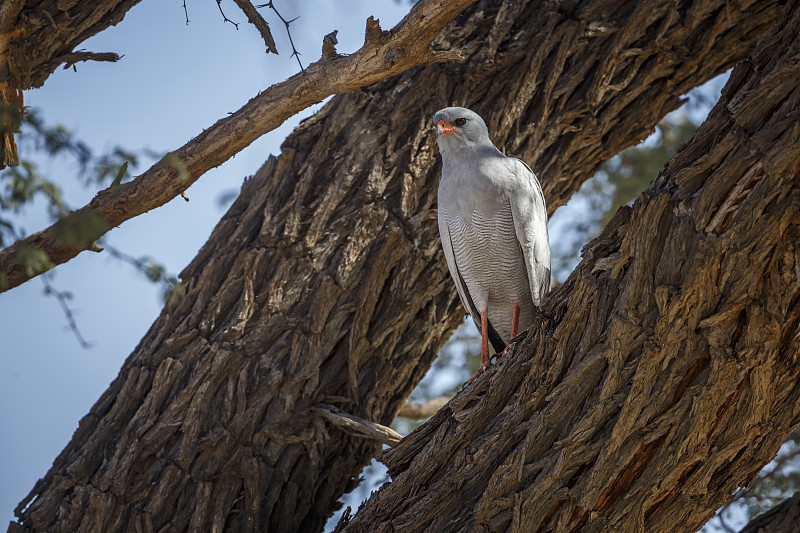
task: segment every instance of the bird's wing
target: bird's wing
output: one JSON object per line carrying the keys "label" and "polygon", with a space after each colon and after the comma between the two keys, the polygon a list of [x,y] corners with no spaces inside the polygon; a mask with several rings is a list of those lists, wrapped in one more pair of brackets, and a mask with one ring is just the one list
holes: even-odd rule
{"label": "bird's wing", "polygon": [[523,253],[529,283],[534,304],[538,306],[542,305],[549,289],[551,268],[549,243],[547,227],[547,212],[544,196],[540,185],[532,170],[522,160],[507,158],[516,175],[509,195],[516,236]]}
{"label": "bird's wing", "polygon": [[456,285],[457,291],[464,306],[475,322],[480,331],[480,313],[474,303],[470,295],[463,277],[460,272],[456,261],[447,220],[447,213],[443,211],[440,206],[439,211],[438,221],[441,241],[449,271]]}

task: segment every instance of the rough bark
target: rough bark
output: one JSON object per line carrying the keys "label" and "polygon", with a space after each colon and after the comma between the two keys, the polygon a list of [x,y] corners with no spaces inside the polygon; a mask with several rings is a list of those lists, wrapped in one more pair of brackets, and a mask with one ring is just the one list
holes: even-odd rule
{"label": "rough bark", "polygon": [[[0,253],[0,292],[13,288],[86,250],[100,251],[94,243],[107,232],[125,221],[162,205],[181,194],[207,171],[222,164],[267,132],[272,131],[293,115],[333,94],[348,92],[400,73],[414,66],[461,58],[457,50],[433,50],[430,45],[445,25],[474,0],[427,0],[417,3],[394,29],[384,32],[372,17],[367,20],[364,46],[353,54],[343,56],[336,53],[332,43],[326,42],[322,58],[300,73],[263,91],[234,113],[218,121],[130,182],[101,191],[85,206],[68,217],[17,242]],[[47,253],[47,266],[37,270],[25,264],[23,251],[31,248]],[[63,239],[63,225],[82,219],[93,219],[98,223],[86,224],[79,239]]]}
{"label": "rough bark", "polygon": [[621,208],[601,235],[584,248],[584,259],[565,284],[554,291],[543,311],[554,318],[534,325],[521,345],[497,368],[458,395],[432,419],[382,456],[394,480],[381,488],[339,532],[464,532],[469,531],[696,532],[738,487],[748,485],[800,422],[800,197],[800,2],[795,1],[779,24],[757,45],[751,60],[738,65],[706,122],[630,208]]}
{"label": "rough bark", "polygon": [[175,306],[165,309],[49,471],[17,509],[21,525],[11,530],[46,531],[157,531],[161,529],[317,531],[367,460],[380,450],[375,441],[348,434],[311,411],[329,405],[367,421],[389,424],[462,317],[438,242],[435,211],[436,161],[430,115],[445,104],[464,104],[484,114],[496,144],[529,161],[542,180],[552,213],[607,158],[645,136],[665,113],[679,105],[680,95],[747,55],[753,43],[782,12],[778,2],[753,3],[645,1],[635,4],[610,0],[584,4],[482,1],[446,29],[439,39],[440,48],[464,50],[468,61],[411,70],[385,82],[337,98],[289,136],[278,159],[272,158],[243,186],[242,193],[183,275],[188,292]]}
{"label": "rough bark", "polygon": [[749,522],[739,533],[800,533],[800,492],[796,492],[792,497],[782,502],[766,512],[758,516]]}

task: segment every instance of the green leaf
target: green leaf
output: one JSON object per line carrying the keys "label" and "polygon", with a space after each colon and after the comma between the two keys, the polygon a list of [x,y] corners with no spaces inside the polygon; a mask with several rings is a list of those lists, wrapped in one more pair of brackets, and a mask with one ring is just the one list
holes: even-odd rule
{"label": "green leaf", "polygon": [[187,181],[190,177],[188,170],[184,161],[174,152],[169,152],[161,159],[171,165],[178,171],[178,176],[181,181]]}
{"label": "green leaf", "polygon": [[26,276],[32,277],[47,271],[55,266],[50,260],[48,254],[44,251],[40,249],[27,246],[20,246],[16,253],[16,260],[25,270]]}
{"label": "green leaf", "polygon": [[82,247],[92,243],[105,233],[109,228],[108,224],[102,216],[95,210],[82,210],[71,213],[57,222],[54,226],[54,234],[56,243],[63,246],[78,247]]}
{"label": "green leaf", "polygon": [[166,286],[163,295],[163,300],[166,306],[176,305],[186,291],[186,288],[184,284],[176,278],[171,277],[165,280]]}
{"label": "green leaf", "polygon": [[127,174],[128,164],[127,160],[119,169],[110,187],[113,188],[118,187],[121,183],[123,178]]}

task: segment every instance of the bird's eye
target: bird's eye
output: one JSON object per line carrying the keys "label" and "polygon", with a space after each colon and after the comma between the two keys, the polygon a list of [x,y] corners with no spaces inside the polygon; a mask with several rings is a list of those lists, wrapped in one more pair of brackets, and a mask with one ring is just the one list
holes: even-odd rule
{"label": "bird's eye", "polygon": [[459,126],[463,126],[465,125],[467,120],[464,118],[459,118],[454,121],[455,125]]}

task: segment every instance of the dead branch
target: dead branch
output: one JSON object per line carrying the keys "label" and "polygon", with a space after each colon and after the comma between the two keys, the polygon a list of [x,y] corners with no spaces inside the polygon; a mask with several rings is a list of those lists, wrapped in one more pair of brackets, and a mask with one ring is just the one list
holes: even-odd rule
{"label": "dead branch", "polygon": [[238,23],[235,22],[227,17],[222,8],[221,4],[221,0],[216,0],[217,5],[221,15],[222,15],[223,19],[223,23],[227,22],[231,23],[238,31]]}
{"label": "dead branch", "polygon": [[58,289],[53,285],[49,274],[46,273],[40,277],[45,287],[45,294],[49,296],[53,296],[57,301],[61,308],[67,320],[69,329],[72,331],[78,342],[83,349],[87,349],[91,347],[92,343],[86,340],[80,330],[75,317],[75,312],[68,303],[72,296],[68,291],[63,291]]}
{"label": "dead branch", "polygon": [[339,428],[350,434],[369,439],[376,440],[384,444],[390,445],[394,445],[398,443],[402,440],[403,436],[389,427],[362,418],[342,411],[333,406],[323,405],[319,405],[311,408],[312,413],[321,416]]}
{"label": "dead branch", "polygon": [[265,43],[267,49],[267,53],[271,53],[278,54],[275,42],[267,22],[256,9],[249,0],[234,0],[235,2],[246,15],[250,23],[256,27],[261,35]]}
{"label": "dead branch", "polygon": [[[165,158],[134,180],[114,189],[101,191],[80,212],[95,212],[106,220],[108,228],[113,228],[125,221],[164,204],[184,191],[208,170],[220,165],[264,134],[281,125],[287,118],[333,94],[348,92],[420,65],[460,58],[458,51],[434,51],[429,44],[449,21],[474,0],[426,0],[417,4],[396,27],[375,40],[366,40],[364,46],[352,55],[319,60],[308,67],[305,71],[267,89],[230,116],[223,118],[171,154],[169,159],[181,161],[186,173],[185,179],[181,179],[179,169]],[[83,246],[70,246],[57,242],[53,225],[0,252],[0,277],[5,276],[0,292],[15,287],[31,278],[17,259],[17,252],[25,246],[45,251],[53,264],[62,264],[86,249],[105,232],[98,231],[88,236]],[[370,19],[368,24],[378,24]]]}
{"label": "dead branch", "polygon": [[109,52],[102,52],[102,53],[83,51],[79,51],[59,56],[54,60],[60,63],[65,63],[63,68],[67,69],[74,66],[76,63],[86,61],[111,62],[117,62],[121,57],[117,53]]}

